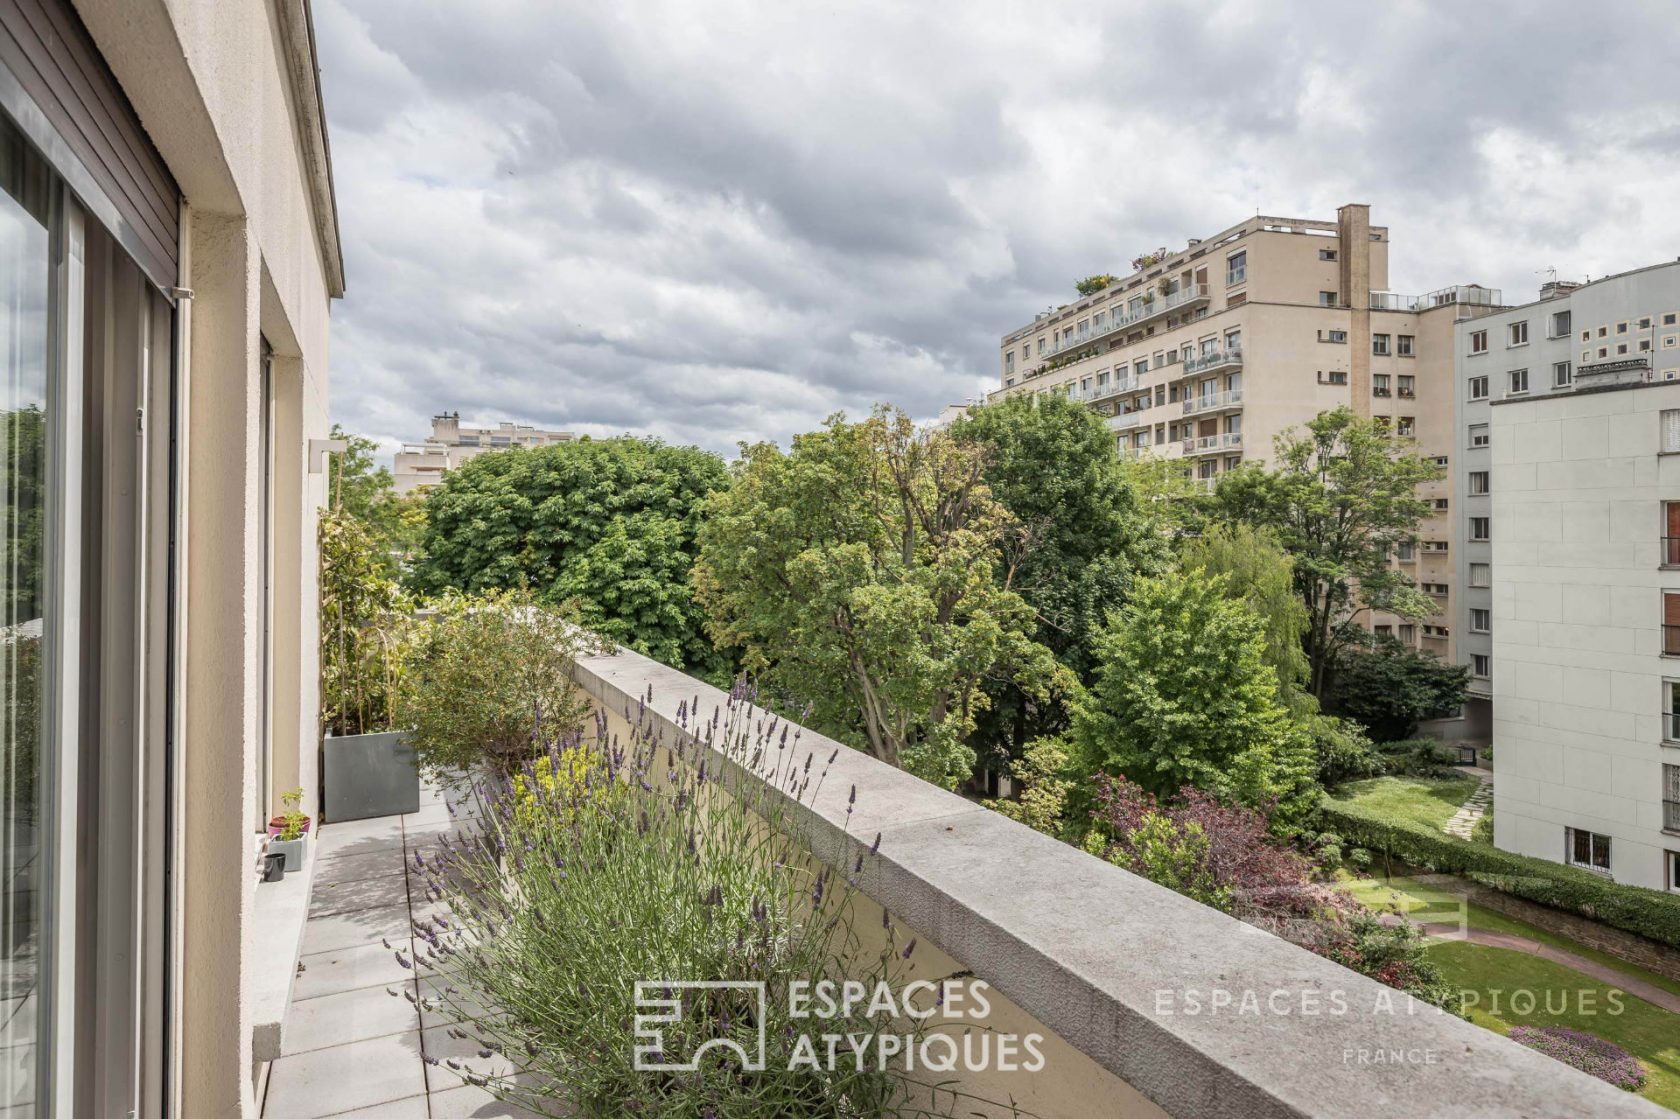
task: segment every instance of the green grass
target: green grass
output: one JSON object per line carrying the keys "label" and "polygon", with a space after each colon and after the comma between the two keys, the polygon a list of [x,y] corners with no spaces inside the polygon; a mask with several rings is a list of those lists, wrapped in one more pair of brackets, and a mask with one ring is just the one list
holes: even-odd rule
{"label": "green grass", "polygon": [[1414,777],[1386,776],[1349,782],[1327,794],[1332,801],[1357,805],[1368,810],[1440,830],[1477,789],[1480,780],[1472,776],[1456,774],[1444,777]]}
{"label": "green grass", "polygon": [[[1561,1025],[1587,1032],[1623,1047],[1645,1063],[1647,1082],[1638,1094],[1671,1110],[1680,1111],[1680,1017],[1626,994],[1612,998],[1612,989],[1560,964],[1507,949],[1456,941],[1434,944],[1427,951],[1448,982],[1468,992],[1477,992],[1479,1005],[1470,1009],[1472,1022],[1504,1035],[1516,1025]],[[1511,1005],[1517,992],[1529,992],[1515,999],[1524,1013]]]}
{"label": "green grass", "polygon": [[1680,996],[1680,982],[1557,934],[1473,903],[1464,903],[1458,894],[1442,885],[1402,876],[1385,881],[1379,877],[1355,879],[1344,874],[1340,884],[1367,906],[1377,910],[1395,909],[1415,916],[1418,921],[1455,920],[1451,915],[1460,904],[1464,906],[1465,920],[1469,927],[1520,936],[1567,951],[1613,968],[1624,974]]}

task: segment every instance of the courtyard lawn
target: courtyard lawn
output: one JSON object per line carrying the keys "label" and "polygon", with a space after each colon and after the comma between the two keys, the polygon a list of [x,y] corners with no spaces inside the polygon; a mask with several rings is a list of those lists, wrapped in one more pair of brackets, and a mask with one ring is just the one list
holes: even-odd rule
{"label": "courtyard lawn", "polygon": [[1611,988],[1560,964],[1512,950],[1458,941],[1434,943],[1427,951],[1448,982],[1474,995],[1478,1004],[1469,1010],[1472,1022],[1505,1035],[1513,1026],[1561,1025],[1587,1032],[1619,1045],[1642,1060],[1648,1080],[1638,1094],[1671,1110],[1680,1111],[1680,1017],[1626,994],[1612,995]]}
{"label": "courtyard lawn", "polygon": [[1357,878],[1342,873],[1340,884],[1366,906],[1381,911],[1392,910],[1404,913],[1416,921],[1449,923],[1458,920],[1460,912],[1468,927],[1520,936],[1567,951],[1613,968],[1628,976],[1680,995],[1680,982],[1630,963],[1609,954],[1474,903],[1467,903],[1451,889],[1454,879],[1443,882],[1425,881],[1406,876]]}
{"label": "courtyard lawn", "polygon": [[1442,777],[1385,776],[1349,782],[1326,794],[1330,800],[1343,804],[1351,804],[1393,819],[1417,823],[1439,831],[1477,789],[1480,781],[1471,775],[1456,774]]}

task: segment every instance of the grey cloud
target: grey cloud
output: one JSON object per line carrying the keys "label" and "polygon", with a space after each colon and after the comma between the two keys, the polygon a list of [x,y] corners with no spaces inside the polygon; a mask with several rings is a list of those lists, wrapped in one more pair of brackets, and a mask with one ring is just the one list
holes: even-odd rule
{"label": "grey cloud", "polygon": [[1476,279],[1525,298],[1542,266],[1596,274],[1671,256],[1680,221],[1666,203],[1680,169],[1680,118],[1658,80],[1680,39],[1664,4],[1620,5],[1616,21],[1581,21],[1575,7],[1398,3],[1375,7],[1314,3],[1131,5],[766,5],[745,0],[640,0],[614,5],[319,0],[317,15],[352,294],[335,313],[334,414],[349,426],[391,441],[419,436],[436,409],[607,432],[643,431],[728,451],[738,439],[784,439],[830,413],[889,399],[925,416],[994,382],[997,340],[1096,270],[1120,271],[1137,251],[1210,233],[1254,210],[1326,216],[1340,201],[1369,201],[1394,234],[1393,285],[1405,291]]}

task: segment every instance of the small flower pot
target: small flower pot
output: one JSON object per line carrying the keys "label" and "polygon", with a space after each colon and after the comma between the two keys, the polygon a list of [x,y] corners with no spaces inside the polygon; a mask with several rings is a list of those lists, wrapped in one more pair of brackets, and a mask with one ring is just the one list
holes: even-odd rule
{"label": "small flower pot", "polygon": [[308,838],[306,834],[292,840],[282,840],[276,836],[269,839],[266,851],[267,855],[284,855],[284,872],[289,874],[302,869],[307,857]]}
{"label": "small flower pot", "polygon": [[[283,833],[285,824],[284,816],[277,815],[270,819],[267,828],[267,833],[271,839],[277,838]],[[309,818],[305,818],[300,830],[307,836],[312,822]]]}
{"label": "small flower pot", "polygon": [[283,879],[285,872],[286,857],[279,853],[265,853],[264,858],[263,882],[276,882]]}

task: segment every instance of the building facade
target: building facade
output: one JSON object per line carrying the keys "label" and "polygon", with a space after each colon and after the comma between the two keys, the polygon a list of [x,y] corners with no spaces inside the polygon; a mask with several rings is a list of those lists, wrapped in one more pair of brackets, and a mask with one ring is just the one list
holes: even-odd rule
{"label": "building facade", "polygon": [[302,916],[287,889],[258,883],[262,834],[284,791],[300,786],[313,815],[317,752],[316,511],[325,495],[328,303],[343,292],[343,268],[307,0],[2,0],[0,15],[0,437],[5,442],[0,694],[0,975],[7,1041],[0,1057],[0,1111],[17,1116],[255,1116],[274,1035],[268,1009],[289,985]]}
{"label": "building facade", "polygon": [[1585,284],[1552,281],[1543,286],[1538,300],[1459,325],[1455,338],[1458,432],[1454,451],[1453,496],[1457,509],[1456,585],[1460,589],[1454,618],[1460,662],[1470,668],[1470,700],[1465,710],[1467,736],[1488,741],[1493,728],[1493,638],[1491,627],[1496,570],[1493,566],[1493,460],[1491,444],[1492,406],[1497,401],[1528,399],[1575,391],[1577,370],[1630,361],[1662,378],[1673,376],[1680,363],[1680,264],[1668,263],[1611,276]]}
{"label": "building facade", "polygon": [[[1387,291],[1389,230],[1370,224],[1368,205],[1341,206],[1335,221],[1257,216],[1175,252],[1160,250],[1137,259],[1133,272],[1094,294],[1042,315],[1002,339],[999,397],[1020,393],[1060,393],[1084,401],[1106,417],[1121,454],[1182,460],[1186,472],[1208,486],[1245,460],[1266,460],[1276,436],[1340,405],[1384,424],[1448,471],[1454,442],[1453,347],[1455,323],[1498,306],[1499,292],[1473,285],[1444,288],[1421,298]],[[1374,629],[1450,659],[1454,656],[1451,476],[1423,487],[1433,511],[1420,527],[1420,544],[1395,558],[1439,606],[1438,612],[1418,622],[1382,615],[1366,619]]]}
{"label": "building facade", "polygon": [[1581,866],[1624,883],[1657,889],[1680,890],[1680,548],[1680,380],[1671,346],[1663,358],[1661,317],[1680,314],[1680,300],[1654,311],[1656,347],[1616,357],[1615,329],[1626,305],[1576,300],[1567,332],[1576,362],[1584,351],[1593,361],[1574,365],[1574,391],[1505,396],[1488,408],[1492,522],[1491,667],[1495,756],[1495,843],[1506,850]]}
{"label": "building facade", "polygon": [[483,452],[521,446],[538,446],[572,441],[576,436],[569,432],[536,429],[532,426],[503,422],[494,427],[462,428],[458,413],[442,413],[432,418],[432,434],[423,442],[407,444],[395,455],[393,475],[395,491],[405,493],[440,482],[444,474]]}

